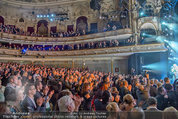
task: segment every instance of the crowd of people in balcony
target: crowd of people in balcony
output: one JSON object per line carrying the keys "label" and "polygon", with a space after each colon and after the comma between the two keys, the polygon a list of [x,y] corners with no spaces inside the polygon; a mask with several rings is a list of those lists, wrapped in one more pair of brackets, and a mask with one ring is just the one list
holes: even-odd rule
{"label": "crowd of people in balcony", "polygon": [[[170,79],[166,77],[163,79],[158,80],[156,79],[150,79],[148,74],[145,74],[145,76],[132,74],[132,75],[119,74],[107,73],[96,71],[89,71],[88,69],[72,68],[71,69],[45,66],[35,65],[30,64],[26,65],[14,63],[0,63],[0,112],[2,113],[9,114],[23,112],[49,112],[54,111],[65,112],[69,113],[81,111],[94,111],[117,112],[122,112],[117,115],[122,119],[131,119],[132,116],[137,117],[133,119],[143,119],[149,117],[149,119],[161,119],[165,116],[169,119],[172,117],[172,119],[177,119],[178,99],[178,80],[175,80],[174,84],[170,84]],[[161,112],[172,112],[167,115]],[[147,112],[155,112],[148,115],[147,116]],[[137,112],[140,114],[134,113],[129,113],[132,112]]]}
{"label": "crowd of people in balcony", "polygon": [[[5,25],[1,23],[0,24],[0,32],[8,33],[11,34],[22,35],[26,36],[39,37],[44,37],[35,32],[29,33],[31,32],[26,32],[22,29],[17,27],[14,25]],[[84,35],[90,34],[93,32],[88,32],[85,30],[79,32],[79,31],[74,32],[72,29],[71,31],[65,32],[56,32],[50,31],[50,34],[47,36],[52,37],[61,37],[59,38],[68,37],[72,37]],[[103,32],[116,30],[122,28],[119,24],[119,26],[114,25],[111,27],[112,26],[108,24],[107,26],[103,28]]]}
{"label": "crowd of people in balcony", "polygon": [[0,44],[0,48],[4,48],[20,50],[25,49],[31,51],[63,51],[76,50],[89,49],[106,48],[112,47],[125,46],[133,45],[135,44],[135,40],[131,38],[129,39],[120,41],[116,40],[104,41],[90,42],[78,44],[62,45],[48,46],[36,45],[32,46],[34,45],[30,45],[10,44],[12,45],[8,44]]}

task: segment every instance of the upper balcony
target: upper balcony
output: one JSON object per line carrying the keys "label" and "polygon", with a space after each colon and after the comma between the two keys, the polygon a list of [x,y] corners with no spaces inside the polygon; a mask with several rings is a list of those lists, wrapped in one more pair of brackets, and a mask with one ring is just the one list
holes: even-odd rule
{"label": "upper balcony", "polygon": [[102,41],[113,40],[121,40],[130,38],[132,35],[132,30],[128,28],[124,29],[122,29],[113,31],[109,31],[105,32],[92,34],[80,36],[70,37],[57,38],[53,37],[37,37],[27,36],[11,34],[0,32],[0,41],[3,42],[7,42],[11,44],[11,43],[18,44],[23,44],[40,45],[56,45],[73,44],[85,43],[92,42]]}

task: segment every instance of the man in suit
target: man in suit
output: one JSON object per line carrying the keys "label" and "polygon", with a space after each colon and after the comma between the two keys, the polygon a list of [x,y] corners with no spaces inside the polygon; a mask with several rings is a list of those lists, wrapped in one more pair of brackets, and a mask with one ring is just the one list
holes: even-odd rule
{"label": "man in suit", "polygon": [[16,96],[15,92],[17,81],[18,80],[16,76],[12,75],[13,76],[10,76],[8,80],[9,82],[6,87],[4,93],[5,101],[15,101],[16,100]]}
{"label": "man in suit", "polygon": [[156,98],[152,97],[148,98],[147,102],[148,106],[146,111],[145,112],[145,119],[162,119],[162,112],[161,111],[157,109],[157,102]]}
{"label": "man in suit", "polygon": [[34,96],[36,93],[36,89],[34,85],[35,84],[28,84],[25,89],[26,96],[22,103],[22,110],[25,112],[44,112],[45,110],[45,108],[40,106],[43,104],[43,99],[42,97],[37,99],[35,103]]}

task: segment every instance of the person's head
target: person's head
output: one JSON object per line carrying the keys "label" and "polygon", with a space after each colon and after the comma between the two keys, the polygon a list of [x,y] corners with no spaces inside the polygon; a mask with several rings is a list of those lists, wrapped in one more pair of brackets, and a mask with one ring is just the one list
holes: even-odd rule
{"label": "person's head", "polygon": [[144,86],[143,85],[139,85],[138,88],[139,90],[143,91],[144,90]]}
{"label": "person's head", "polygon": [[75,105],[73,99],[69,96],[65,96],[61,97],[58,101],[58,105],[60,113],[61,112],[73,112],[75,108]]}
{"label": "person's head", "polygon": [[137,108],[133,108],[131,111],[130,116],[131,119],[145,119],[145,114],[143,110],[142,109],[142,108],[135,107]]}
{"label": "person's head", "polygon": [[154,83],[154,79],[151,79],[150,82],[151,85],[155,84]]}
{"label": "person's head", "polygon": [[102,99],[103,91],[99,89],[100,90],[97,90],[96,94],[96,98],[101,99]]}
{"label": "person's head", "polygon": [[[6,103],[7,102],[0,102],[0,113],[3,114],[10,114],[10,111]],[[1,117],[1,116],[0,115],[0,117]]]}
{"label": "person's head", "polygon": [[67,90],[62,90],[59,94],[58,99],[62,98],[64,96],[70,96],[72,99],[73,96],[71,92],[72,91],[65,89]]}
{"label": "person's head", "polygon": [[165,88],[161,86],[161,87],[158,88],[158,94],[163,95],[167,94],[166,93],[166,92]]}
{"label": "person's head", "polygon": [[165,83],[168,84],[170,83],[170,79],[167,77],[165,77],[164,80]]}
{"label": "person's head", "polygon": [[115,102],[111,102],[106,106],[106,110],[109,112],[119,112],[120,110],[118,104]]}
{"label": "person's head", "polygon": [[148,106],[157,107],[157,99],[153,97],[149,97],[147,101]]}
{"label": "person's head", "polygon": [[18,102],[23,100],[24,98],[24,89],[20,88],[16,88],[16,98],[17,96],[16,101],[18,101]]}
{"label": "person's head", "polygon": [[38,90],[42,90],[42,88],[43,86],[41,81],[36,81],[35,84],[36,89]]}
{"label": "person's head", "polygon": [[26,85],[25,90],[26,95],[30,95],[34,96],[36,93],[36,89],[34,85],[35,84],[30,83]]}
{"label": "person's head", "polygon": [[105,90],[103,93],[102,98],[102,103],[105,104],[109,102],[110,101],[110,97],[111,99],[112,97],[109,91]]}
{"label": "person's head", "polygon": [[128,83],[125,79],[123,82],[123,86],[126,87],[128,86]]}
{"label": "person's head", "polygon": [[177,119],[178,117],[178,111],[173,107],[169,107],[165,108],[163,112],[164,112],[163,115],[164,119]]}
{"label": "person's head", "polygon": [[49,92],[49,88],[48,85],[43,85],[43,89],[42,87],[43,91],[43,93],[46,94]]}
{"label": "person's head", "polygon": [[13,75],[9,77],[8,82],[12,84],[16,84],[17,80],[16,82],[17,79],[16,76]]}
{"label": "person's head", "polygon": [[136,104],[134,99],[132,95],[131,94],[127,94],[123,97],[123,101],[125,106],[125,110],[128,111],[130,111],[133,107],[134,109],[134,107]]}

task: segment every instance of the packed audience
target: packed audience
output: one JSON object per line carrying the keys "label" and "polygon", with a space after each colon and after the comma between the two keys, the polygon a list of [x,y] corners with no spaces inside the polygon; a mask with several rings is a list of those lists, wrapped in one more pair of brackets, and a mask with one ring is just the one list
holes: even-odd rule
{"label": "packed audience", "polygon": [[[87,69],[78,69],[80,68],[72,69],[34,65],[31,64],[27,65],[22,65],[14,63],[0,63],[0,109],[1,113],[30,112],[48,112],[55,111],[73,113],[71,112],[86,111],[94,111],[117,112],[123,112],[121,113],[111,113],[109,117],[113,119],[118,116],[122,119],[142,119],[146,118],[153,119],[162,119],[164,116],[164,119],[177,118],[178,100],[178,79],[173,83],[175,84],[170,84],[170,79],[166,77],[166,78],[160,80],[154,79],[150,79],[148,74],[145,74],[145,76],[139,75],[131,75],[119,74],[107,73],[95,71],[90,71]],[[136,112],[134,113],[126,113],[128,112]],[[150,113],[152,112],[159,112],[157,113]],[[163,112],[170,112],[168,113],[161,113]]]}
{"label": "packed audience", "polygon": [[[30,33],[31,32],[26,32],[21,28],[19,28],[14,25],[5,25],[1,23],[0,24],[0,32],[8,33],[11,34],[22,35],[36,37],[46,37],[42,35],[38,35],[40,34],[34,32]],[[50,31],[50,32],[49,36],[52,37],[61,37],[59,38],[67,37],[71,37],[85,35],[93,33],[96,33],[91,31],[89,32],[85,32],[87,31],[83,30],[79,32],[78,29],[75,33],[73,30],[71,30],[67,32],[56,32]],[[119,25],[120,26],[113,25],[112,27],[108,24],[107,26],[103,28],[103,32],[117,30],[117,29],[121,29],[123,27]]]}
{"label": "packed audience", "polygon": [[10,44],[0,44],[0,48],[16,49],[19,50],[25,49],[31,51],[57,51],[72,50],[76,50],[89,49],[106,48],[112,47],[125,46],[133,45],[135,44],[135,40],[131,39],[128,39],[120,41],[118,40],[103,41],[91,42],[84,43],[78,44],[63,45],[49,46],[44,46],[40,45],[42,46],[36,45],[35,46],[29,45],[22,45],[22,46],[19,44],[15,44],[17,45],[13,44],[9,45]]}

